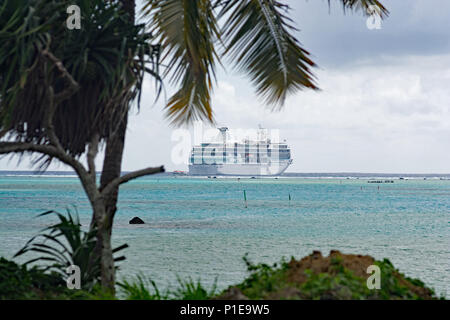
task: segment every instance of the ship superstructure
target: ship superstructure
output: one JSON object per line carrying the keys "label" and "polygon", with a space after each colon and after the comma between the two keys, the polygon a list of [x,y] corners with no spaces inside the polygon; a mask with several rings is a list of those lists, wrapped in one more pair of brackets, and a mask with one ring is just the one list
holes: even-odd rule
{"label": "ship superstructure", "polygon": [[190,155],[189,168],[189,175],[213,176],[220,175],[243,176],[274,176],[282,174],[292,162],[290,149],[286,142],[273,142],[268,138],[266,129],[260,128],[257,132],[257,137],[253,140],[247,138],[240,141],[229,141],[227,133],[229,129],[225,127],[218,128],[221,138],[214,142],[204,143],[193,147]]}

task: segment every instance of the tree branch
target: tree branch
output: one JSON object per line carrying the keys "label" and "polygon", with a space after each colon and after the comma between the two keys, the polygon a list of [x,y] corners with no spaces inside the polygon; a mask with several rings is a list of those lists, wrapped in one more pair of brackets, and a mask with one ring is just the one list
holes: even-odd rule
{"label": "tree branch", "polygon": [[56,146],[50,145],[44,145],[31,143],[21,142],[0,142],[0,154],[14,153],[29,152],[35,152],[47,155],[56,158],[62,162],[70,166],[78,173],[83,175],[87,173],[82,164],[72,157],[68,155],[60,150]]}
{"label": "tree branch", "polygon": [[72,76],[67,70],[64,66],[61,60],[60,60],[47,50],[42,50],[41,52],[43,56],[55,65],[58,70],[61,74],[63,78],[67,80],[69,87],[59,93],[54,97],[55,101],[55,105],[63,101],[69,97],[76,92],[79,88],[79,84],[74,80]]}
{"label": "tree branch", "polygon": [[53,124],[53,118],[55,111],[55,99],[53,87],[51,86],[48,83],[46,84],[49,89],[48,105],[47,108],[44,120],[44,127],[50,143],[51,144],[61,152],[65,153],[64,149],[61,144],[60,141],[55,132]]}
{"label": "tree branch", "polygon": [[44,126],[50,145],[56,149],[51,154],[47,152],[41,152],[43,153],[56,158],[72,167],[77,173],[89,197],[93,201],[99,194],[96,184],[95,173],[95,165],[94,161],[98,151],[98,144],[100,138],[98,134],[94,134],[88,150],[87,159],[89,172],[87,172],[85,168],[78,160],[66,153],[55,131],[53,123],[53,119],[57,106],[60,103],[75,93],[79,88],[78,84],[64,66],[63,63],[50,52],[44,49],[41,54],[52,63],[54,64],[64,79],[68,80],[69,86],[61,92],[55,95],[53,87],[48,81],[48,77],[45,77],[45,84],[48,89],[48,92],[46,113],[44,117]]}
{"label": "tree branch", "polygon": [[8,132],[9,131],[5,128],[4,128],[0,130],[0,139],[2,139]]}
{"label": "tree branch", "polygon": [[64,66],[61,60],[55,57],[52,53],[47,50],[42,50],[40,53],[44,58],[52,63],[58,70],[63,78],[69,83],[69,87],[68,87],[61,92],[55,95],[53,87],[49,82],[47,75],[47,65],[44,66],[45,70],[45,85],[48,89],[47,105],[46,112],[44,119],[44,127],[46,131],[50,144],[54,145],[61,153],[65,153],[65,151],[60,142],[60,141],[55,132],[53,124],[53,118],[57,108],[58,104],[66,99],[76,92],[79,88],[78,84]]}
{"label": "tree branch", "polygon": [[106,195],[110,193],[114,188],[133,179],[144,176],[159,173],[165,172],[165,170],[163,166],[159,166],[161,167],[151,167],[131,172],[117,178],[113,180],[109,183],[101,190],[101,194],[105,196]]}
{"label": "tree branch", "polygon": [[57,149],[53,146],[47,145],[42,145],[30,143],[16,142],[0,142],[0,154],[14,153],[27,152],[36,152],[41,153],[57,158],[59,154]]}
{"label": "tree branch", "polygon": [[53,145],[44,145],[31,143],[21,142],[0,142],[0,155],[5,154],[11,153],[34,152],[41,153],[57,159],[73,168],[79,177],[85,189],[90,201],[92,202],[100,195],[94,181],[94,185],[92,182],[89,174],[81,163],[77,160],[64,152],[64,151]]}
{"label": "tree branch", "polygon": [[89,173],[94,180],[95,181],[96,170],[95,169],[95,159],[97,155],[98,151],[98,147],[100,139],[99,133],[95,133],[92,138],[91,142],[89,144],[87,155],[87,161]]}

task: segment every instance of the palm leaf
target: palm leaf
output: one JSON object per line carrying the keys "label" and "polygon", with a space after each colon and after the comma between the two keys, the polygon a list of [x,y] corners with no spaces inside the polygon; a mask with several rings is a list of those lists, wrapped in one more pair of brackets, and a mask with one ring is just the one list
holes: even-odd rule
{"label": "palm leaf", "polygon": [[[29,240],[22,249],[17,252],[14,257],[20,256],[29,252],[33,252],[39,256],[28,260],[26,264],[41,262],[47,263],[39,268],[46,270],[55,271],[63,276],[63,278],[67,277],[66,268],[71,265],[76,265],[80,267],[82,284],[83,288],[90,289],[98,281],[100,274],[100,263],[98,259],[94,254],[94,249],[96,245],[96,229],[86,232],[82,230],[78,214],[75,207],[74,213],[67,209],[66,215],[53,211],[47,211],[37,216],[40,217],[55,214],[59,222],[43,229],[40,233]],[[112,250],[114,254],[128,247],[126,243]],[[114,261],[122,261],[126,259],[123,255],[118,257],[114,257]],[[38,238],[45,238],[41,243]]]}
{"label": "palm leaf", "polygon": [[298,41],[292,34],[296,30],[287,14],[288,7],[277,1],[267,0],[235,0],[225,2],[219,14],[220,17],[227,17],[227,21],[222,28],[223,37],[227,47],[225,52],[235,64],[237,69],[247,74],[256,88],[257,94],[263,97],[266,103],[275,106],[282,106],[287,95],[303,88],[317,89],[310,69],[316,65],[309,57],[309,53],[301,47]]}
{"label": "palm leaf", "polygon": [[[215,77],[215,64],[221,61],[214,45],[219,44],[225,45],[220,57],[227,56],[238,70],[246,74],[256,88],[256,93],[268,104],[276,108],[281,107],[288,95],[304,88],[318,90],[312,71],[315,64],[311,59],[308,51],[304,49],[294,35],[296,28],[288,15],[289,7],[281,1],[270,0],[146,0],[143,13],[149,20],[152,31],[160,42],[164,51],[163,58],[167,68],[165,74],[173,84],[179,85],[178,91],[169,99],[166,107],[168,118],[175,124],[189,123],[198,119],[214,122],[210,99]],[[362,11],[364,15],[379,14],[384,18],[388,13],[387,9],[377,0],[339,0],[345,10]],[[378,12],[370,12],[371,6],[378,8]]]}
{"label": "palm leaf", "polygon": [[[380,1],[376,0],[338,0],[342,5],[344,10],[351,10],[357,12],[362,12],[364,15],[379,14],[382,19],[386,18],[388,16],[389,12],[382,4]],[[369,9],[372,7],[377,9],[374,13]],[[328,5],[331,6],[331,0],[328,0]]]}
{"label": "palm leaf", "polygon": [[187,123],[200,119],[206,119],[213,122],[213,114],[210,102],[210,96],[215,78],[215,64],[220,62],[218,55],[214,47],[214,42],[220,39],[219,30],[211,1],[207,0],[192,1],[188,0],[148,0],[144,7],[144,14],[150,18],[152,30],[161,44],[163,51],[162,59],[166,61],[167,68],[164,76],[170,76],[171,83],[179,85],[179,89],[169,100],[167,106],[167,115],[173,124]]}

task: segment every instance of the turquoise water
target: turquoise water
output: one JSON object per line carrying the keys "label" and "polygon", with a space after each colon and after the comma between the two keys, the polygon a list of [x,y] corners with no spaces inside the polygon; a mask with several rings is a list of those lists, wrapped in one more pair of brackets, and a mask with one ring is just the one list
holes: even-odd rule
{"label": "turquoise water", "polygon": [[[176,276],[198,278],[209,287],[217,277],[218,288],[241,282],[247,274],[242,258],[247,251],[251,261],[272,263],[280,260],[281,256],[301,258],[315,250],[321,250],[324,255],[334,248],[347,253],[369,254],[378,259],[389,258],[400,271],[411,277],[418,277],[441,294],[449,296],[450,282],[450,180],[397,180],[392,184],[368,184],[367,180],[311,179],[288,178],[272,179],[214,179],[159,177],[147,177],[123,185],[120,192],[119,210],[116,216],[113,233],[114,245],[128,243],[130,247],[124,252],[128,259],[121,263],[118,278],[129,278],[140,273],[153,278],[161,287],[176,286]],[[36,176],[0,176],[0,255],[9,258],[33,235],[53,221],[51,217],[36,218],[37,214],[50,209],[62,211],[69,205],[75,205],[85,226],[90,223],[90,207],[77,179],[72,177]],[[147,224],[143,225],[129,225],[127,221],[134,216],[140,216]],[[243,189],[247,194],[248,208],[244,208]]]}

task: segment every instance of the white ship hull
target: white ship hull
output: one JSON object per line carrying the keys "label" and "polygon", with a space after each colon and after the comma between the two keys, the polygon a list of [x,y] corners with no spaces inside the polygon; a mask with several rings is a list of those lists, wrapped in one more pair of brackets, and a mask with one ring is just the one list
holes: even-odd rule
{"label": "white ship hull", "polygon": [[280,162],[268,164],[254,163],[255,164],[250,163],[242,164],[242,163],[210,164],[189,164],[189,175],[212,176],[223,176],[221,175],[230,176],[277,176],[282,174],[288,167],[292,162],[292,160],[289,160]]}

